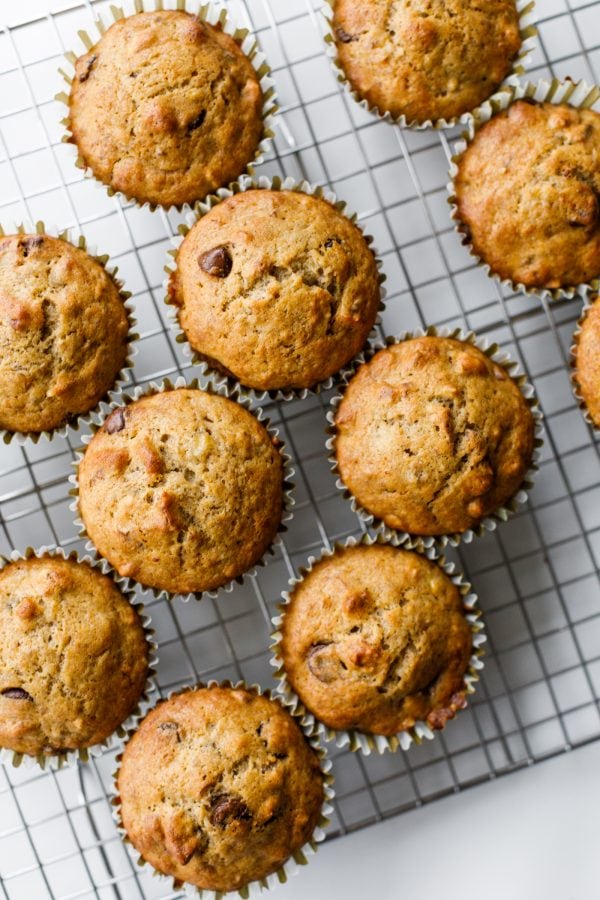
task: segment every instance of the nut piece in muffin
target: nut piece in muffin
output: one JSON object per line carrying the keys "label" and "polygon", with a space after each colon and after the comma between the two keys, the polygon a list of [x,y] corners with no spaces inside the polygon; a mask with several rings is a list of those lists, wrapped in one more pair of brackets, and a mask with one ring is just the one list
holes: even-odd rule
{"label": "nut piece in muffin", "polygon": [[263,132],[262,109],[263,98],[257,73],[234,39],[217,26],[213,26],[182,10],[160,10],[139,13],[116,21],[87,53],[77,59],[69,100],[69,130],[83,162],[105,184],[139,202],[165,206],[192,203],[239,176],[255,156]]}
{"label": "nut piece in muffin", "polygon": [[442,728],[466,703],[464,678],[472,651],[472,636],[458,588],[438,564],[417,553],[380,544],[339,547],[332,556],[324,556],[292,591],[289,604],[285,606],[280,629],[283,638],[278,648],[287,680],[306,708],[330,728],[352,730],[390,736],[413,727],[418,720],[425,720],[432,728]]}
{"label": "nut piece in muffin", "polygon": [[404,340],[378,351],[370,361],[360,367],[347,386],[335,417],[335,453],[342,482],[362,507],[392,528],[417,535],[442,535],[466,531],[510,500],[520,487],[531,463],[534,444],[534,419],[524,396],[506,371],[471,343],[449,338],[429,336]]}
{"label": "nut piece in muffin", "polygon": [[511,71],[522,44],[515,0],[398,0],[392,4],[389,0],[336,0],[334,5],[333,28],[339,62],[352,88],[371,106],[396,118],[404,115],[409,123],[423,123],[430,120],[451,119],[471,111],[492,95]]}
{"label": "nut piece in muffin", "polygon": [[188,690],[162,702],[148,714],[126,746],[117,777],[121,821],[129,840],[144,859],[160,872],[203,889],[226,892],[236,890],[277,870],[287,859],[309,841],[320,819],[324,795],[323,778],[318,758],[295,721],[277,702],[248,689],[217,686]]}
{"label": "nut piece in muffin", "polygon": [[577,390],[595,427],[600,429],[600,297],[596,296],[591,305],[586,311],[579,327],[579,332],[575,339],[574,354],[575,373],[574,378]]}
{"label": "nut piece in muffin", "polygon": [[110,577],[84,562],[49,555],[10,563],[0,571],[0,746],[21,754],[36,756],[56,755],[102,743],[134,712],[143,693],[149,669],[149,648],[139,615]]}
{"label": "nut piece in muffin", "polygon": [[600,276],[600,158],[598,154],[600,139],[600,114],[589,109],[576,109],[569,106],[518,100],[484,124],[459,159],[454,185],[459,228],[471,243],[474,251],[499,277],[530,288],[551,289],[574,287]]}
{"label": "nut piece in muffin", "polygon": [[380,298],[379,277],[374,256],[360,230],[328,201],[299,191],[259,189],[242,192],[220,203],[196,222],[184,240],[177,254],[177,270],[171,275],[169,300],[179,308],[179,322],[193,349],[215,367],[238,379],[245,386],[262,390],[311,388],[336,372],[360,350],[375,322]]}
{"label": "nut piece in muffin", "polygon": [[197,389],[184,388],[147,395],[125,407],[115,409],[90,441],[79,467],[79,508],[87,533],[99,551],[121,575],[131,577],[151,588],[177,593],[200,592],[215,589],[241,575],[259,561],[274,540],[281,519],[283,498],[283,462],[277,443],[255,416],[232,400]]}
{"label": "nut piece in muffin", "polygon": [[127,313],[117,285],[99,262],[67,241],[42,234],[17,234],[0,237],[0,427],[12,432],[37,433],[62,426],[72,418],[90,411],[110,391],[126,361],[128,325]]}

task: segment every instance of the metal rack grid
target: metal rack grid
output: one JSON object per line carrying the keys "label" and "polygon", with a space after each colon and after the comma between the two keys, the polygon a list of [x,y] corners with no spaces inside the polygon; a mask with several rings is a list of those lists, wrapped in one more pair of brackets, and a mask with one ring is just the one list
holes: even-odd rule
{"label": "metal rack grid", "polygon": [[[462,326],[500,344],[520,360],[538,392],[546,415],[546,441],[539,475],[529,505],[505,526],[461,549],[456,558],[479,592],[488,627],[489,647],[482,682],[470,706],[433,742],[382,758],[332,751],[338,794],[331,835],[353,830],[600,737],[600,590],[600,488],[599,445],[575,406],[568,379],[568,347],[581,304],[578,300],[550,303],[505,293],[473,264],[450,225],[445,186],[452,134],[401,131],[364,113],[338,88],[324,53],[319,0],[230,0],[228,9],[257,34],[273,69],[282,110],[276,147],[261,172],[299,177],[330,186],[358,212],[362,226],[374,235],[389,281],[384,327],[387,334],[425,324]],[[93,14],[108,10],[106,1],[28,0],[28,5],[0,2],[0,84],[0,222],[27,219],[76,227],[112,257],[134,298],[141,336],[135,374],[137,384],[192,371],[165,325],[162,284],[165,255],[181,217],[120,203],[80,173],[61,140],[60,109],[52,98],[63,86],[55,73],[65,50],[77,47],[77,29],[90,28]],[[218,602],[187,604],[152,600],[146,605],[156,627],[159,646],[158,690],[163,693],[197,679],[232,677],[273,685],[268,652],[269,618],[291,572],[320,547],[361,529],[334,485],[324,450],[326,396],[269,408],[293,455],[297,472],[296,511],[284,544],[266,568]],[[114,754],[108,752],[87,766],[47,774],[34,769],[0,769],[0,898],[179,898],[140,870],[115,833],[109,802]],[[46,443],[4,446],[0,452],[0,552],[46,543],[81,549],[68,507],[66,481],[77,440],[59,439]],[[539,40],[530,77],[568,76],[600,82],[600,3],[538,0]]]}

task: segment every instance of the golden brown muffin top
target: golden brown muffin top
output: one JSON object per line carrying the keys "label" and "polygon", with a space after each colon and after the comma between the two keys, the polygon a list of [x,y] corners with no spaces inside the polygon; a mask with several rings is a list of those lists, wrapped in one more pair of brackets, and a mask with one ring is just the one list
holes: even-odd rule
{"label": "golden brown muffin top", "polygon": [[355,91],[372,106],[395,117],[404,115],[409,123],[452,118],[472,110],[493,94],[510,71],[521,46],[518,14],[513,0],[350,0],[335,0],[333,26],[340,64]]}
{"label": "golden brown muffin top", "polygon": [[432,728],[441,728],[465,703],[464,677],[472,651],[472,637],[459,590],[440,566],[417,553],[379,544],[338,548],[332,557],[323,557],[294,589],[282,620],[280,651],[288,681],[307,709],[318,719],[333,729],[352,729],[388,736],[410,728],[419,720],[425,720]]}
{"label": "golden brown muffin top", "polygon": [[177,270],[171,278],[170,297],[179,308],[179,322],[195,350],[245,385],[262,390],[311,387],[335,373],[361,349],[376,319],[380,293],[376,261],[363,235],[353,223],[326,200],[293,191],[252,190],[229,197],[195,223],[177,253]]}
{"label": "golden brown muffin top", "polygon": [[335,418],[335,452],[342,481],[361,506],[393,528],[419,535],[440,535],[466,531],[509,500],[519,490],[532,459],[534,432],[533,416],[522,393],[504,369],[471,343],[449,338],[428,336],[406,340],[377,352],[370,362],[360,367],[347,386]]}
{"label": "golden brown muffin top", "polygon": [[10,431],[39,432],[61,426],[72,417],[92,410],[112,387],[126,360],[128,324],[127,313],[117,286],[101,265],[84,251],[63,240],[41,234],[0,236],[0,426]]}
{"label": "golden brown muffin top", "polygon": [[49,755],[92,746],[105,740],[135,709],[144,690],[149,664],[149,649],[139,615],[110,578],[87,564],[52,556],[14,561],[0,571],[0,746],[28,755]]}
{"label": "golden brown muffin top", "polygon": [[476,254],[500,277],[533,288],[557,289],[587,282],[600,275],[600,159],[597,148],[600,142],[600,113],[566,106],[519,100],[482,126],[460,158],[454,185],[458,216]]}
{"label": "golden brown muffin top", "polygon": [[122,823],[129,839],[142,857],[160,872],[198,887],[222,892],[235,890],[278,869],[291,855],[309,840],[319,820],[324,796],[323,779],[318,759],[293,718],[276,702],[244,688],[212,687],[186,691],[162,702],[148,714],[125,748],[118,776]]}
{"label": "golden brown muffin top", "polygon": [[586,312],[580,326],[580,333],[576,338],[574,351],[575,361],[575,377],[578,391],[595,426],[600,428],[600,297],[595,297],[590,307]]}
{"label": "golden brown muffin top", "polygon": [[79,507],[89,538],[120,574],[137,579],[146,586],[178,593],[210,591],[237,577],[257,563],[274,540],[281,519],[283,496],[283,462],[276,443],[256,417],[232,400],[200,390],[183,388],[149,395],[112,412],[90,442],[79,467]]}
{"label": "golden brown muffin top", "polygon": [[93,47],[77,60],[69,101],[69,128],[80,155],[98,179],[140,202],[167,206],[193,202],[238,177],[254,157],[262,134],[262,94],[257,73],[234,39],[216,26],[212,26],[183,11],[158,10],[129,16],[114,23]]}

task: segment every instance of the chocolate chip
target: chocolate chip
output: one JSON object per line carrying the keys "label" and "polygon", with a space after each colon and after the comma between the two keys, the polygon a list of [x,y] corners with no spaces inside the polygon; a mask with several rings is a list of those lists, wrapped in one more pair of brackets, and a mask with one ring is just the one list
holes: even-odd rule
{"label": "chocolate chip", "polygon": [[28,256],[30,251],[42,245],[44,240],[42,236],[37,235],[28,237],[20,241],[19,244],[23,251],[23,256],[26,257]]}
{"label": "chocolate chip", "polygon": [[198,257],[198,264],[206,273],[215,277],[223,278],[228,276],[232,268],[232,260],[229,252],[226,247],[220,246],[205,252]]}
{"label": "chocolate chip", "polygon": [[206,109],[202,109],[195,119],[188,125],[188,131],[193,131],[200,127],[204,122],[207,114]]}
{"label": "chocolate chip", "polygon": [[79,82],[85,82],[89,77],[91,73],[92,68],[94,64],[97,59],[97,55],[93,55],[86,61],[84,70],[79,76]]}
{"label": "chocolate chip", "polygon": [[307,664],[310,671],[319,681],[327,684],[336,680],[339,676],[340,660],[335,654],[335,649],[329,650],[330,644],[326,643],[316,643],[311,646],[307,655]]}
{"label": "chocolate chip", "polygon": [[19,687],[10,687],[0,691],[1,695],[10,699],[23,700],[33,702],[33,699],[30,694],[23,689]]}
{"label": "chocolate chip", "polygon": [[157,726],[157,730],[162,733],[173,735],[176,739],[177,743],[181,743],[181,738],[179,733],[177,724],[172,721],[168,721],[161,723]]}
{"label": "chocolate chip", "polygon": [[250,820],[252,816],[246,804],[238,798],[232,796],[227,794],[219,794],[214,797],[212,801],[212,808],[210,820],[212,825],[225,826],[232,820]]}
{"label": "chocolate chip", "polygon": [[359,36],[350,34],[340,27],[336,28],[336,34],[339,41],[343,43],[348,43],[359,40]]}
{"label": "chocolate chip", "polygon": [[111,413],[104,423],[104,429],[108,434],[112,434],[119,432],[125,428],[125,412],[124,408],[118,408]]}
{"label": "chocolate chip", "polygon": [[326,240],[324,246],[327,248],[331,248],[333,245],[334,241],[333,239],[330,239]]}

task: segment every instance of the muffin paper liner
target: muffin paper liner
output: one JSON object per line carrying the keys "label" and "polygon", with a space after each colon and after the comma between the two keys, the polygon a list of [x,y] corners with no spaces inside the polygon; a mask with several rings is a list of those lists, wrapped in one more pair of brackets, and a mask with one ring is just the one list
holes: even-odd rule
{"label": "muffin paper liner", "polygon": [[158,659],[157,654],[158,646],[153,637],[155,633],[150,618],[145,612],[144,604],[104,559],[94,559],[88,555],[81,556],[74,550],[69,552],[61,547],[54,549],[43,546],[37,549],[28,546],[24,552],[14,551],[8,556],[0,556],[0,571],[13,562],[32,558],[57,557],[83,564],[87,564],[112,579],[125,598],[137,611],[143,628],[148,649],[148,669],[145,687],[135,708],[113,733],[100,743],[89,747],[56,754],[41,754],[34,756],[15,752],[7,748],[0,747],[0,764],[31,768],[38,766],[43,769],[55,770],[74,765],[78,762],[87,763],[93,757],[100,757],[105,750],[111,750],[121,746],[126,735],[139,724],[153,704],[151,696],[156,690],[154,679]]}
{"label": "muffin paper liner", "polygon": [[[275,629],[272,636],[270,664],[276,669],[277,691],[283,703],[301,722],[308,732],[326,741],[334,741],[337,747],[361,752],[366,755],[383,753],[387,750],[393,752],[400,748],[406,752],[413,743],[420,744],[424,739],[432,740],[439,729],[434,730],[424,721],[417,721],[413,727],[391,736],[351,730],[332,729],[320,720],[305,706],[288,681],[283,658],[280,651],[282,639],[281,627],[294,590],[322,559],[333,557],[336,551],[360,545],[367,546],[387,543],[383,537],[364,534],[360,538],[350,537],[343,543],[337,543],[330,549],[324,549],[318,558],[311,555],[298,576],[289,580],[289,590],[282,593],[282,602],[277,606],[281,614],[272,618]],[[457,587],[461,595],[466,618],[471,628],[472,636],[472,654],[464,677],[462,690],[472,695],[484,665],[481,659],[485,652],[482,646],[487,640],[476,594],[471,590],[471,586],[456,569],[455,565],[436,553],[435,548],[429,548],[420,554],[436,563]]]}
{"label": "muffin paper liner", "polygon": [[[222,386],[215,386],[211,384],[201,387],[197,379],[187,382],[182,375],[173,382],[168,378],[159,383],[151,382],[147,387],[139,386],[129,393],[121,394],[118,403],[114,403],[107,411],[107,415],[120,406],[126,406],[144,396],[184,388],[203,390],[207,393],[222,396],[235,402],[252,414],[266,429],[271,438],[278,443],[283,466],[283,499],[282,514],[276,536],[260,560],[249,569],[218,588],[209,591],[191,592],[184,594],[152,587],[134,579],[118,575],[129,591],[138,584],[158,599],[172,599],[179,596],[186,603],[192,598],[199,600],[203,597],[217,598],[221,593],[230,593],[236,584],[242,584],[246,578],[256,575],[258,568],[265,566],[277,547],[282,543],[281,534],[287,531],[287,524],[293,517],[293,509],[295,501],[292,495],[295,486],[293,480],[295,471],[291,464],[291,457],[285,451],[285,445],[279,438],[279,430],[271,425],[262,408],[258,407],[253,408],[251,398],[243,393],[229,390]],[[98,558],[102,557],[87,533],[82,519],[79,514],[79,495],[78,470],[87,446],[103,423],[93,424],[91,433],[82,437],[83,446],[76,450],[76,458],[73,464],[77,471],[68,478],[73,486],[69,492],[75,499],[70,508],[76,515],[74,523],[78,529],[78,537],[87,539],[86,550],[95,553]]]}
{"label": "muffin paper liner", "polygon": [[596,301],[600,302],[596,294],[587,298],[584,304],[573,335],[573,341],[570,351],[570,360],[571,370],[570,377],[575,398],[586,422],[598,433],[600,430],[600,426],[594,422],[587,408],[586,402],[581,394],[577,374],[576,352],[584,321],[589,311]]}
{"label": "muffin paper liner", "polygon": [[[243,898],[254,896],[287,881],[291,876],[295,875],[300,867],[306,865],[318,849],[317,845],[325,839],[325,830],[330,823],[329,815],[333,812],[332,802],[334,797],[332,765],[325,748],[319,743],[318,739],[305,728],[300,718],[292,714],[309,744],[317,754],[323,778],[324,796],[320,819],[310,840],[298,850],[278,869],[263,879],[250,882],[238,890],[222,892],[199,888],[159,872],[140,855],[137,860],[137,865],[149,872],[170,890],[182,890],[186,896],[208,900],[220,900],[223,896],[232,897],[236,894]],[[206,683],[200,683],[169,694],[168,699],[176,695],[201,688],[223,687],[235,689],[245,689],[284,705],[280,697],[256,684],[248,685],[243,681],[233,682],[227,680],[220,682],[213,680]],[[118,832],[125,844],[133,847],[122,824],[121,817],[121,799],[118,792],[118,775],[123,754],[122,750],[116,758],[117,766],[113,776],[114,781],[113,816]],[[128,739],[133,736],[135,729],[128,732]]]}
{"label": "muffin paper liner", "polygon": [[327,27],[325,36],[326,50],[337,81],[342,85],[344,89],[361,108],[373,114],[379,119],[397,125],[417,130],[432,128],[439,130],[450,128],[458,124],[467,124],[482,108],[489,100],[498,97],[507,87],[519,84],[519,77],[524,74],[529,63],[532,52],[536,45],[537,29],[534,25],[534,0],[516,0],[516,6],[519,17],[519,25],[522,44],[509,73],[489,99],[474,109],[449,119],[442,118],[420,122],[413,120],[408,121],[405,115],[395,117],[388,111],[383,111],[360,95],[353,87],[344,70],[338,55],[333,24],[333,11],[336,0],[326,0],[322,11]]}
{"label": "muffin paper liner", "polygon": [[600,287],[600,275],[588,283],[552,289],[539,287],[527,287],[522,283],[502,278],[476,252],[471,242],[468,228],[460,218],[454,182],[459,170],[461,156],[472,142],[478,130],[497,114],[507,109],[517,100],[528,99],[541,103],[545,102],[557,105],[567,105],[579,109],[590,109],[595,107],[595,111],[600,112],[600,87],[588,84],[584,81],[577,81],[553,79],[549,81],[526,82],[508,86],[505,91],[491,98],[476,111],[461,139],[455,145],[449,171],[450,181],[447,186],[452,218],[456,224],[455,231],[460,235],[462,244],[488,275],[496,279],[502,287],[515,294],[522,293],[532,296],[551,299],[572,298],[577,294],[585,298],[590,291],[598,291]]}
{"label": "muffin paper liner", "polygon": [[240,174],[254,173],[254,167],[263,163],[275,135],[276,114],[278,110],[275,85],[266,57],[259,48],[258,42],[248,29],[236,27],[228,11],[210,3],[203,3],[198,0],[156,0],[125,0],[126,8],[110,5],[110,21],[106,24],[100,15],[94,22],[96,34],[92,37],[87,31],[81,30],[77,33],[83,46],[78,52],[70,51],[65,54],[67,70],[60,68],[59,72],[67,84],[69,90],[59,92],[54,98],[67,106],[67,116],[60,120],[65,129],[63,142],[74,146],[74,162],[77,167],[84,170],[86,176],[94,179],[99,187],[103,188],[109,196],[117,196],[133,202],[140,208],[146,208],[153,212],[158,208],[168,210],[175,209],[179,211],[190,208],[197,201],[165,206],[147,201],[138,201],[137,197],[130,196],[97,179],[91,168],[87,167],[77,148],[76,142],[70,128],[69,94],[75,71],[75,63],[79,56],[91,50],[112,24],[121,19],[138,13],[169,9],[187,12],[197,16],[201,21],[213,26],[219,24],[224,32],[233,38],[252,65],[258,76],[263,98],[262,116],[263,131],[254,157]]}
{"label": "muffin paper liner", "polygon": [[123,289],[123,284],[117,277],[118,267],[111,267],[108,254],[99,255],[95,248],[88,246],[84,236],[77,233],[72,235],[70,229],[62,229],[52,226],[46,226],[43,221],[31,222],[12,223],[8,229],[0,225],[0,238],[17,234],[37,234],[57,238],[85,252],[93,259],[102,266],[117,288],[124,305],[128,321],[127,355],[123,366],[117,375],[113,386],[93,409],[87,412],[74,416],[57,428],[40,432],[15,432],[0,428],[0,436],[5,445],[15,439],[20,445],[30,441],[36,443],[42,438],[49,441],[57,436],[62,437],[78,432],[82,426],[97,423],[101,420],[102,414],[119,395],[123,389],[132,382],[133,360],[138,351],[135,345],[139,337],[135,330],[137,324],[131,299],[131,293]]}
{"label": "muffin paper liner", "polygon": [[[352,509],[365,525],[394,545],[410,549],[422,550],[432,547],[443,548],[449,545],[455,547],[463,541],[467,543],[489,531],[495,530],[498,522],[504,522],[522,505],[527,502],[529,492],[532,487],[543,441],[541,437],[543,417],[533,386],[528,383],[517,362],[513,360],[494,343],[489,344],[469,330],[429,327],[411,332],[406,332],[397,337],[387,337],[383,343],[370,344],[354,363],[342,373],[337,392],[331,399],[327,419],[329,424],[325,432],[330,436],[326,441],[331,469],[337,477],[336,486],[346,499],[350,500]],[[335,451],[336,434],[335,417],[348,383],[361,365],[371,360],[378,351],[394,344],[422,336],[446,337],[469,343],[481,350],[488,358],[505,369],[519,388],[528,405],[534,420],[534,446],[530,466],[519,489],[507,503],[485,517],[474,527],[461,532],[432,536],[417,535],[394,529],[364,508],[344,485],[339,472]]]}
{"label": "muffin paper liner", "polygon": [[336,210],[344,215],[358,228],[374,256],[377,268],[380,288],[380,300],[377,314],[371,333],[374,337],[377,326],[381,324],[381,313],[385,307],[386,290],[383,286],[386,277],[382,270],[382,262],[373,246],[373,238],[361,229],[357,221],[357,214],[348,211],[346,201],[340,201],[333,192],[305,181],[297,181],[290,177],[285,178],[261,176],[253,179],[246,176],[209,196],[195,206],[194,211],[187,214],[186,223],[179,226],[179,237],[172,239],[173,248],[167,252],[172,259],[164,266],[167,277],[163,284],[170,323],[178,343],[182,344],[184,356],[200,368],[200,376],[206,376],[216,385],[223,386],[230,390],[241,389],[259,403],[304,399],[308,396],[332,388],[335,382],[335,374],[309,388],[262,390],[242,385],[238,379],[221,371],[213,366],[191,346],[179,322],[176,306],[170,301],[168,289],[171,275],[176,271],[178,249],[195,223],[217,205],[232,196],[250,190],[259,189],[275,191],[291,191],[304,193],[328,201]]}

